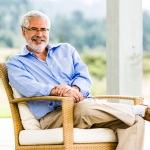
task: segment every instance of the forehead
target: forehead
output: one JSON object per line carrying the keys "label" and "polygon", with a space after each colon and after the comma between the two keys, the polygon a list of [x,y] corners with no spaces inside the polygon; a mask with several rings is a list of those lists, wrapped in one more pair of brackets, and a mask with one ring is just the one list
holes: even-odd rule
{"label": "forehead", "polygon": [[39,28],[47,28],[47,24],[46,20],[44,20],[40,18],[35,18],[37,19],[30,19],[29,22],[29,27],[28,28],[34,27]]}

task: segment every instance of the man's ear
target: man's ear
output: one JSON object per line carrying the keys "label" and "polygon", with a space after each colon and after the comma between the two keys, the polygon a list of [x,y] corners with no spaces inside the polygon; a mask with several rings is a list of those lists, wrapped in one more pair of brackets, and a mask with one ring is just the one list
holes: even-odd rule
{"label": "man's ear", "polygon": [[25,39],[26,36],[25,29],[22,27],[22,34]]}

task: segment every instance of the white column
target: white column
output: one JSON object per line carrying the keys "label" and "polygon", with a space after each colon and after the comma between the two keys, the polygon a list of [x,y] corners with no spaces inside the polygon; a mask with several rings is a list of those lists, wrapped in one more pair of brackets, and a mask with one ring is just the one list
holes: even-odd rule
{"label": "white column", "polygon": [[[107,57],[107,95],[123,95],[138,96],[142,96],[142,79],[143,75],[142,66],[142,57],[143,53],[142,44],[142,33],[143,35],[142,28],[142,0],[107,0],[107,37],[106,41],[107,53],[106,51]],[[132,102],[126,102],[122,100],[114,100],[113,102],[125,103],[132,104]]]}

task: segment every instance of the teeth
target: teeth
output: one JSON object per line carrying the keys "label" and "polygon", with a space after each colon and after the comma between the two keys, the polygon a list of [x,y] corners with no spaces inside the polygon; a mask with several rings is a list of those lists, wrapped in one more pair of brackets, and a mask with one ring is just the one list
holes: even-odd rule
{"label": "teeth", "polygon": [[45,39],[41,38],[33,38],[32,41],[39,41],[37,42],[45,41]]}

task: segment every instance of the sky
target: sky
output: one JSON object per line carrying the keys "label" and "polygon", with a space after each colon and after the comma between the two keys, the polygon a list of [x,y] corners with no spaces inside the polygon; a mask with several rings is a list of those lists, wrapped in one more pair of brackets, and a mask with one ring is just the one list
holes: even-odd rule
{"label": "sky", "polygon": [[[100,2],[105,1],[107,0],[76,0],[74,1],[79,1],[88,5],[91,5],[95,3],[100,3],[98,2],[102,1]],[[144,10],[150,11],[150,0],[142,0],[142,6]],[[58,2],[63,0],[45,0],[43,1],[47,1]]]}
{"label": "sky", "polygon": [[145,10],[150,11],[150,0],[142,0],[142,4],[143,10]]}

